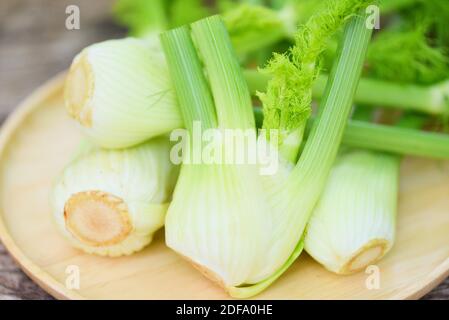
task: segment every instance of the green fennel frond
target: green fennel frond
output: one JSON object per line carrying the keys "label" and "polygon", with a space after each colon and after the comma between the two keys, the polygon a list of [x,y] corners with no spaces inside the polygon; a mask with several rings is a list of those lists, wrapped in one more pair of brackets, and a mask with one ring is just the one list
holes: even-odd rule
{"label": "green fennel frond", "polygon": [[[311,113],[312,91],[313,85],[320,71],[320,62],[322,54],[326,48],[329,40],[349,18],[363,8],[372,3],[372,1],[360,0],[328,0],[322,12],[311,17],[306,24],[300,26],[295,36],[295,44],[286,54],[275,54],[270,62],[261,71],[271,76],[265,92],[258,92],[257,94],[262,102],[265,120],[263,126],[265,130],[278,129],[285,132],[289,132],[303,128]],[[281,136],[278,142],[282,144]]]}
{"label": "green fennel frond", "polygon": [[167,29],[172,28],[198,20],[211,14],[214,8],[205,5],[203,0],[117,0],[114,5],[113,10],[113,16],[118,23],[128,29],[131,36],[144,37],[152,32],[161,32]]}
{"label": "green fennel frond", "polygon": [[227,11],[223,14],[223,18],[235,48],[237,49],[239,53],[244,53],[252,51],[255,49],[263,47],[267,44],[273,43],[285,37],[285,33],[286,33],[283,21],[277,12],[266,7],[258,5],[242,4],[232,9]]}
{"label": "green fennel frond", "polygon": [[376,78],[407,83],[432,84],[446,79],[449,72],[449,58],[442,47],[434,47],[430,45],[426,34],[428,29],[422,22],[419,26],[414,25],[410,30],[393,29],[395,28],[387,29],[379,33],[371,43],[367,56],[367,75],[371,77]]}
{"label": "green fennel frond", "polygon": [[113,7],[113,15],[115,20],[121,25],[128,28],[130,36],[142,37],[153,31],[159,32],[165,30],[169,25],[167,16],[168,4],[167,0],[154,0],[150,1],[144,0],[117,0]]}
{"label": "green fennel frond", "polygon": [[449,16],[449,6],[447,0],[414,0],[415,4],[407,10],[404,10],[403,14],[406,19],[410,21],[410,26],[412,29],[414,24],[425,23],[427,24],[428,34],[434,41],[436,46],[443,47],[449,50],[449,30],[448,26]]}
{"label": "green fennel frond", "polygon": [[416,4],[416,3],[421,0],[380,0],[381,10],[382,14],[387,14],[401,9],[410,7]]}
{"label": "green fennel frond", "polygon": [[213,8],[209,6],[206,6],[204,0],[171,0],[172,4],[169,10],[170,22],[171,20],[170,27],[173,28],[178,27],[198,20],[208,16],[213,13]]}

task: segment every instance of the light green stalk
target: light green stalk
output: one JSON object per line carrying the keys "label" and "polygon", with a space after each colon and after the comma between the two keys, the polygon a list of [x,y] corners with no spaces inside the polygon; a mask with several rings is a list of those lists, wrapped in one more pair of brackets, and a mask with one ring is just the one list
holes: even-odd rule
{"label": "light green stalk", "polygon": [[217,119],[213,103],[213,99],[210,91],[193,43],[190,37],[189,31],[187,27],[182,27],[172,30],[168,33],[161,34],[161,40],[167,60],[170,61],[169,66],[171,76],[179,101],[183,101],[183,105],[192,106],[196,108],[179,107],[186,127],[191,133],[193,130],[193,122],[200,121],[203,129],[215,128],[217,125]]}
{"label": "light green stalk", "polygon": [[406,128],[395,127],[370,123],[362,121],[353,120],[350,121],[343,137],[343,143],[348,146],[386,152],[390,152],[402,155],[408,155],[440,159],[449,159],[449,135],[422,131]]}
{"label": "light green stalk", "polygon": [[[365,78],[361,78],[358,88],[354,97],[354,101],[359,104],[415,111],[428,114],[437,115],[443,115],[449,111],[449,81],[430,86],[423,86],[412,84],[402,84],[394,82]],[[247,69],[244,74],[252,93],[266,89],[270,76],[259,72],[260,71]],[[320,75],[314,84],[313,91],[313,97],[319,99],[323,96],[328,77],[327,75]]]}
{"label": "light green stalk", "polygon": [[197,22],[192,25],[192,31],[194,39],[200,53],[205,66],[214,98],[215,106],[219,125],[223,128],[236,129],[251,129],[255,128],[255,122],[250,93],[244,78],[228,33],[225,26],[217,16],[209,19],[204,19]]}
{"label": "light green stalk", "polygon": [[[434,159],[449,159],[449,134],[422,131],[408,127],[401,127],[378,124],[360,120],[350,119],[345,129],[342,142],[345,146],[353,148],[366,149],[382,152],[388,152],[400,155],[422,157]],[[263,114],[261,108],[255,108],[255,116],[259,128],[263,120]],[[309,134],[315,118],[311,118],[308,123],[306,131],[306,137]]]}
{"label": "light green stalk", "polygon": [[295,191],[297,195],[303,192],[311,198],[309,205],[313,206],[318,198],[337,153],[352,106],[353,99],[361,72],[363,61],[372,31],[366,28],[364,17],[354,17],[346,29],[334,67],[331,73],[324,98],[320,104],[320,112],[312,128],[311,133],[289,182],[295,186],[290,189]]}

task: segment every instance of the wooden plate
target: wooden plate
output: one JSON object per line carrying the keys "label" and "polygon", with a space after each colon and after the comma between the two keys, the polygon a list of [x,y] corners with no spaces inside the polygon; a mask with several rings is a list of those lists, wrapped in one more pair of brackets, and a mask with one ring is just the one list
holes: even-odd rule
{"label": "wooden plate", "polygon": [[[0,140],[0,239],[24,271],[43,288],[57,298],[82,299],[221,299],[228,298],[222,290],[206,279],[186,262],[164,246],[163,232],[159,233],[154,243],[143,251],[130,257],[110,259],[87,255],[70,247],[59,235],[50,218],[49,195],[52,181],[68,161],[80,138],[77,128],[66,115],[63,107],[62,94],[63,74],[48,83],[31,95],[9,119],[2,129]],[[401,190],[397,240],[394,248],[387,257],[378,264],[380,281],[377,289],[369,285],[372,274],[362,273],[351,276],[337,276],[325,270],[305,254],[273,285],[256,298],[263,299],[408,299],[421,297],[449,275],[449,163],[407,158],[402,167]],[[80,277],[80,289],[73,289],[69,284],[78,270]]]}

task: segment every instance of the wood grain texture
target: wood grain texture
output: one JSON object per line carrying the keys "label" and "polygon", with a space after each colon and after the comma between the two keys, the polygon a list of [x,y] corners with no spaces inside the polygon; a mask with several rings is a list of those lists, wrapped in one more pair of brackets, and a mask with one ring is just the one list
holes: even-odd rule
{"label": "wood grain texture", "polygon": [[0,300],[32,299],[37,299],[41,300],[52,299],[52,297],[43,290],[23,273],[10,256],[2,245],[0,243]]}
{"label": "wood grain texture", "polygon": [[[91,43],[111,38],[121,37],[125,32],[113,25],[109,15],[111,0],[1,0],[0,6],[0,124],[5,119],[6,115],[14,109],[22,99],[29,95],[32,91],[50,77],[67,68],[74,55],[82,48]],[[0,243],[0,299],[52,299],[49,295],[23,273]],[[81,10],[81,30],[69,31],[64,28],[65,14],[65,7],[71,3],[79,6]],[[423,298],[427,299],[449,299],[449,278],[442,284]]]}
{"label": "wood grain texture", "polygon": [[432,291],[425,296],[424,295],[423,299],[428,300],[449,300],[449,278],[447,278],[444,282]]}

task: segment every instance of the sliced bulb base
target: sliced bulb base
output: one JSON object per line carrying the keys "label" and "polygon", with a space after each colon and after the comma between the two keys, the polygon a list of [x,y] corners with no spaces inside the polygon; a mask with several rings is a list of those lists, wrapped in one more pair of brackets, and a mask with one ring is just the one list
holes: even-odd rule
{"label": "sliced bulb base", "polygon": [[204,276],[222,288],[227,291],[227,287],[225,283],[221,277],[216,273],[210,269],[194,261],[188,257],[184,255],[180,255],[187,261]]}
{"label": "sliced bulb base", "polygon": [[338,273],[341,274],[352,274],[358,272],[375,263],[381,259],[385,255],[388,250],[388,241],[384,240],[377,240],[377,239],[369,242],[355,253],[342,267]]}
{"label": "sliced bulb base", "polygon": [[76,238],[85,244],[97,247],[114,245],[123,241],[132,232],[132,226],[127,206],[122,199],[104,192],[98,191],[88,191],[74,194],[67,201],[64,208],[64,216],[66,229]]}
{"label": "sliced bulb base", "polygon": [[89,103],[94,91],[94,79],[92,69],[87,57],[87,53],[83,53],[73,62],[66,80],[65,89],[65,94],[66,108],[71,116],[75,119],[82,125],[86,127],[92,127],[92,109]]}

